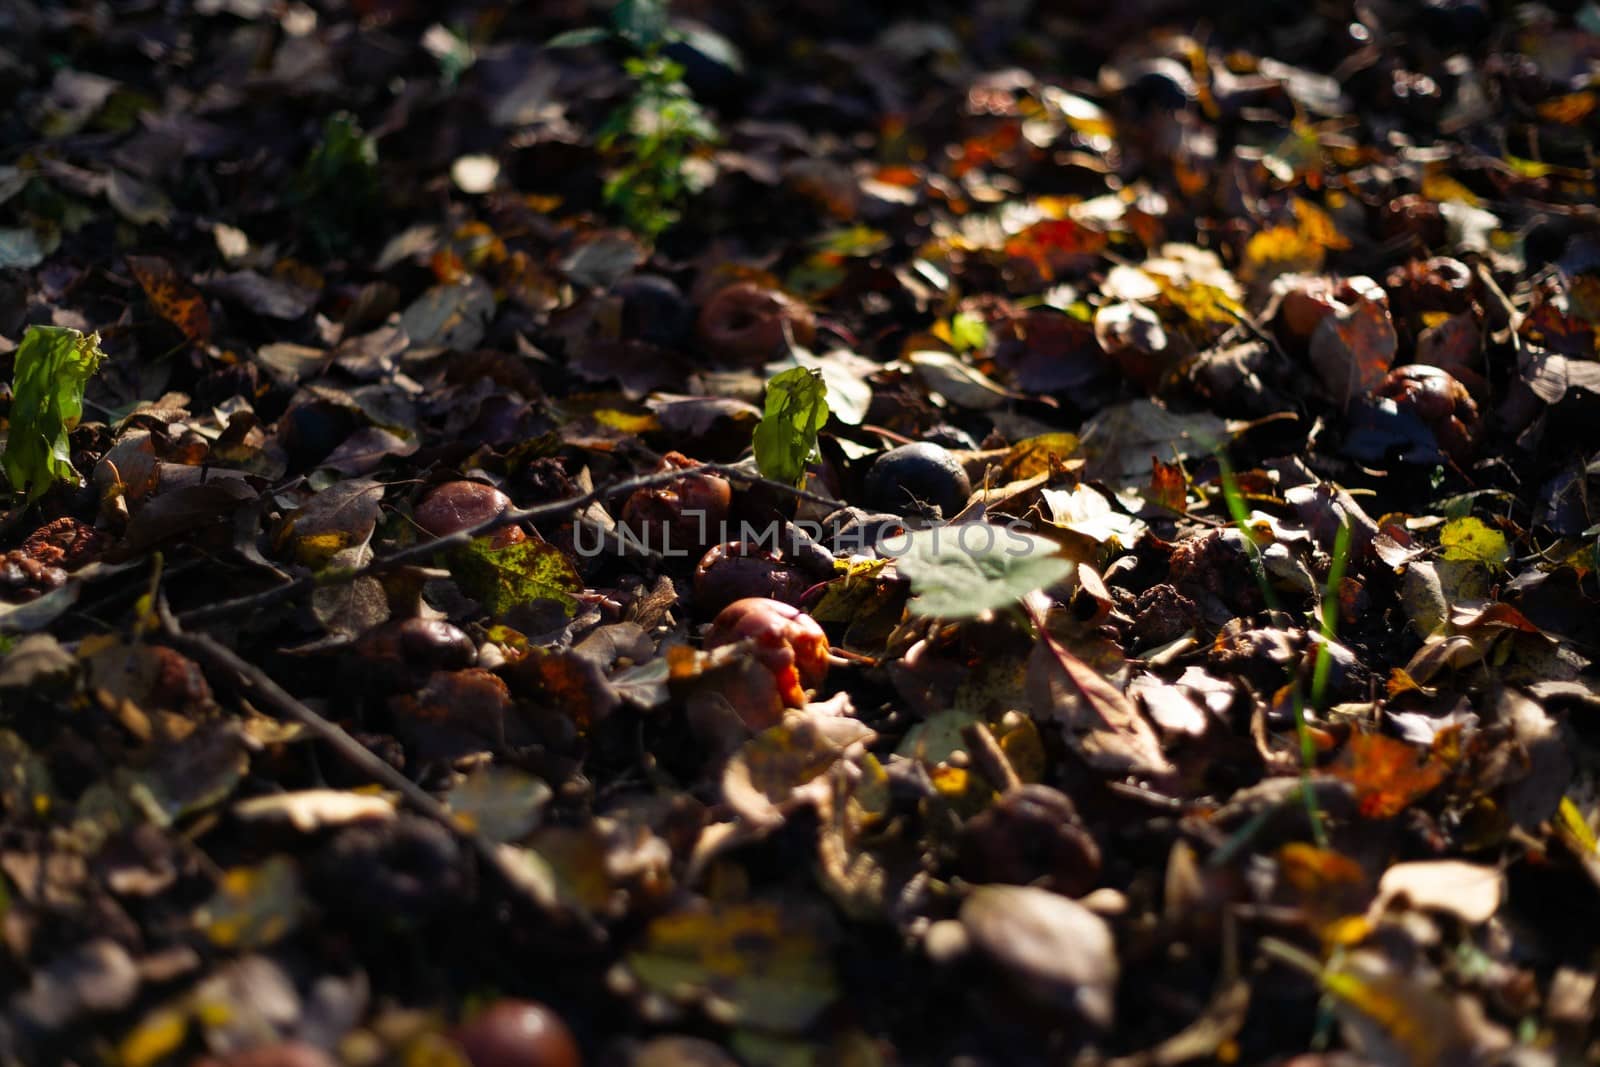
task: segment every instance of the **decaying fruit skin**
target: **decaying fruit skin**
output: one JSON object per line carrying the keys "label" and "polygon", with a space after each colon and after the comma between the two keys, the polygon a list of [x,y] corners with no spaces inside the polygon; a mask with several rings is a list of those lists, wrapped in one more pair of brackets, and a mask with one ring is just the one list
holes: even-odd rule
{"label": "decaying fruit skin", "polygon": [[754,658],[773,675],[780,700],[788,707],[803,707],[806,702],[805,690],[818,686],[825,678],[829,664],[829,644],[820,626],[800,608],[767,598],[745,598],[730,604],[717,615],[705,638],[704,647],[709,650],[747,640],[754,642]]}
{"label": "decaying fruit skin", "polygon": [[1475,448],[1479,419],[1477,407],[1464,385],[1445,370],[1434,366],[1412,364],[1391,370],[1378,392],[1379,396],[1393,400],[1399,408],[1411,410],[1433,433],[1439,448],[1459,465],[1469,461]]}
{"label": "decaying fruit skin", "polygon": [[47,523],[30,534],[18,548],[0,554],[0,599],[31,600],[65,584],[69,572],[98,558],[106,548],[109,539],[91,526],[70,517],[61,517]]}
{"label": "decaying fruit skin", "polygon": [[714,357],[726,363],[749,366],[762,364],[781,355],[790,340],[802,347],[809,345],[815,336],[815,319],[809,308],[783,293],[748,282],[738,282],[720,289],[701,309],[696,326],[698,338]]}
{"label": "decaying fruit skin", "polygon": [[[705,550],[727,519],[732,497],[730,484],[725,478],[697,471],[661,486],[635,491],[624,504],[620,521],[644,547],[656,551]],[[655,473],[694,468],[696,462],[676,451],[665,454]]]}
{"label": "decaying fruit skin", "polygon": [[770,598],[790,604],[797,603],[809,584],[807,580],[795,567],[768,550],[746,542],[727,542],[713,547],[703,556],[694,573],[695,608],[702,615],[713,615],[737,600],[748,598]]}

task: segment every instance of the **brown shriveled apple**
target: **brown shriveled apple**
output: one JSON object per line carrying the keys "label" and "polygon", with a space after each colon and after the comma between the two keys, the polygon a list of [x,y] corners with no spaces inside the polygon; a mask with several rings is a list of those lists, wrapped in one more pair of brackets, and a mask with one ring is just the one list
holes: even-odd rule
{"label": "brown shriveled apple", "polygon": [[389,620],[363,633],[352,646],[351,667],[364,683],[391,692],[420,688],[434,671],[453,671],[473,666],[477,658],[477,648],[464,632],[446,621],[417,618]]}
{"label": "brown shriveled apple", "polygon": [[[647,548],[658,551],[693,549],[703,551],[714,538],[727,518],[731,501],[731,487],[727,479],[701,472],[687,474],[662,486],[635,491],[624,504],[620,522]],[[696,462],[677,452],[668,452],[663,458],[655,473],[694,468]]]}
{"label": "brown shriveled apple", "polygon": [[1464,385],[1445,370],[1433,366],[1413,364],[1392,369],[1377,392],[1379,396],[1393,400],[1401,410],[1409,409],[1432,431],[1439,448],[1459,465],[1470,460],[1475,447],[1480,422],[1477,407]]}
{"label": "brown shriveled apple", "polygon": [[747,598],[769,598],[791,604],[797,602],[810,583],[793,566],[765,548],[744,542],[729,542],[714,546],[702,558],[694,573],[695,608],[703,615],[713,615],[735,601]]}
{"label": "brown shriveled apple", "polygon": [[729,364],[758,365],[780,356],[787,345],[785,334],[800,346],[808,346],[815,337],[815,319],[809,308],[783,293],[748,282],[737,282],[721,289],[702,307],[696,325],[697,337],[716,359]]}
{"label": "brown shriveled apple", "polygon": [[1362,300],[1387,301],[1387,295],[1374,279],[1358,275],[1342,279],[1327,277],[1308,277],[1295,279],[1294,285],[1285,292],[1279,306],[1279,322],[1290,337],[1298,341],[1307,341],[1324,318],[1349,308]]}
{"label": "brown shriveled apple", "polygon": [[[432,537],[441,538],[475,526],[494,517],[512,506],[512,501],[504,493],[492,486],[479,482],[460,480],[443,483],[428,491],[416,507],[414,517],[418,525]],[[525,540],[526,536],[520,528],[510,524],[491,534],[493,547],[499,548]]]}
{"label": "brown shriveled apple", "polygon": [[576,1041],[565,1023],[555,1011],[537,1001],[505,999],[496,1002],[458,1028],[454,1036],[456,1042],[466,1054],[473,1067],[580,1067],[581,1057]]}
{"label": "brown shriveled apple", "polygon": [[820,626],[805,612],[791,605],[767,598],[753,597],[732,602],[718,614],[706,635],[704,647],[708,650],[748,640],[754,643],[754,658],[773,675],[780,698],[787,707],[803,707],[806,702],[805,690],[819,686],[824,679],[831,661],[828,641]]}

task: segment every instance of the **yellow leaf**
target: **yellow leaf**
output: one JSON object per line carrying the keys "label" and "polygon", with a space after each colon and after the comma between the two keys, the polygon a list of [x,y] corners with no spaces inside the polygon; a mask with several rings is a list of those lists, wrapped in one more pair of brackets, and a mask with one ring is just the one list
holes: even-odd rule
{"label": "yellow leaf", "polygon": [[117,1058],[122,1067],[153,1067],[173,1054],[181,1047],[187,1037],[189,1020],[187,1012],[173,1008],[161,1008],[147,1016],[126,1035],[118,1047]]}
{"label": "yellow leaf", "polygon": [[1455,179],[1443,174],[1425,174],[1422,180],[1421,189],[1422,195],[1429,200],[1441,202],[1456,202],[1475,207],[1481,206],[1481,199],[1468,188]]}
{"label": "yellow leaf", "polygon": [[348,534],[341,532],[326,532],[307,535],[295,539],[294,547],[296,557],[300,562],[310,566],[319,566],[327,563],[336,553],[349,545],[350,539]]}
{"label": "yellow leaf", "polygon": [[1300,198],[1295,198],[1292,203],[1298,231],[1302,238],[1325,249],[1343,250],[1350,248],[1350,242],[1339,230],[1331,215],[1313,202]]}
{"label": "yellow leaf", "polygon": [[1570,798],[1563,796],[1558,811],[1558,829],[1565,833],[1578,847],[1583,854],[1590,854],[1600,852],[1600,842],[1579,808]]}
{"label": "yellow leaf", "polygon": [[1446,522],[1440,537],[1443,558],[1447,560],[1474,562],[1495,569],[1503,568],[1510,562],[1511,554],[1506,536],[1471,515]]}
{"label": "yellow leaf", "polygon": [[659,422],[652,413],[634,414],[614,409],[602,408],[593,412],[593,416],[597,422],[626,433],[639,434],[660,430]]}
{"label": "yellow leaf", "polygon": [[196,922],[213,944],[222,948],[247,950],[264,946],[282,938],[300,920],[302,909],[297,868],[289,857],[273,856],[259,866],[233,868],[225,873],[216,893],[196,914]]}
{"label": "yellow leaf", "polygon": [[1279,225],[1264,230],[1252,236],[1246,245],[1238,274],[1247,281],[1268,280],[1284,273],[1311,273],[1320,270],[1324,262],[1325,247],[1309,239],[1293,226]]}

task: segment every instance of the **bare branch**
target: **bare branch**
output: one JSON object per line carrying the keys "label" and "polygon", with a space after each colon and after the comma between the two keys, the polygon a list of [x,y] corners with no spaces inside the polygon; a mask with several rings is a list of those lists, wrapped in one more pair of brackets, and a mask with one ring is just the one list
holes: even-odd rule
{"label": "bare branch", "polygon": [[311,575],[256,593],[193,609],[177,616],[177,622],[186,629],[233,617],[251,614],[305,595],[318,587],[348,583],[359,577],[372,575],[430,559],[439,553],[466,546],[475,539],[509,525],[552,518],[583,508],[609,497],[666,485],[693,474],[713,474],[746,486],[759,485],[802,500],[837,508],[845,505],[840,501],[755,474],[735,465],[706,463],[638,476],[563,500],[522,508],[509,508],[492,517],[446,536],[401,547],[358,568],[343,569]]}

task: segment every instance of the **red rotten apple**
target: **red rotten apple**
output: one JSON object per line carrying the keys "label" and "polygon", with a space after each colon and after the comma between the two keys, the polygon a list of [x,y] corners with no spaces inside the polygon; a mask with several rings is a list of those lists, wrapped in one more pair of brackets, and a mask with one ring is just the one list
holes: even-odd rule
{"label": "red rotten apple", "polygon": [[806,702],[805,690],[818,686],[825,678],[830,661],[828,641],[820,626],[802,609],[772,599],[753,597],[735,601],[718,614],[706,635],[704,647],[709,650],[747,640],[754,643],[754,659],[771,673],[775,681],[779,698],[788,707],[802,707]]}

